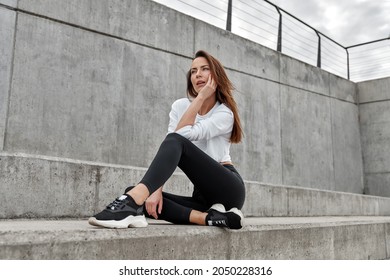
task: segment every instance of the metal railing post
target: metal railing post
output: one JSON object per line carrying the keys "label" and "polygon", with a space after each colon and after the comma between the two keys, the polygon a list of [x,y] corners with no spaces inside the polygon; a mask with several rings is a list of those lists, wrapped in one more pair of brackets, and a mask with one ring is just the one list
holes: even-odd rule
{"label": "metal railing post", "polygon": [[234,0],[229,0],[228,5],[227,17],[226,30],[231,31],[232,14],[232,1]]}
{"label": "metal railing post", "polygon": [[349,57],[349,53],[347,48],[345,48],[347,55],[347,79],[350,80],[350,64]]}
{"label": "metal railing post", "polygon": [[275,6],[276,9],[279,14],[279,20],[278,33],[277,50],[278,52],[282,52],[282,15],[279,9],[279,7]]}
{"label": "metal railing post", "polygon": [[315,31],[318,37],[318,44],[317,59],[317,67],[321,68],[321,36],[320,36],[318,31],[316,29]]}

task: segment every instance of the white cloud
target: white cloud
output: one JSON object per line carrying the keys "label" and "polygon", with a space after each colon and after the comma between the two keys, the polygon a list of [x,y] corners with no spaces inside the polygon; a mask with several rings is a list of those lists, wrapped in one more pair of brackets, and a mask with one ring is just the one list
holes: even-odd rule
{"label": "white cloud", "polygon": [[296,16],[326,35],[343,45],[347,46],[383,38],[389,36],[390,30],[389,22],[390,16],[390,1],[370,0],[329,0],[325,1],[311,0],[302,1],[300,0],[274,0],[274,3]]}

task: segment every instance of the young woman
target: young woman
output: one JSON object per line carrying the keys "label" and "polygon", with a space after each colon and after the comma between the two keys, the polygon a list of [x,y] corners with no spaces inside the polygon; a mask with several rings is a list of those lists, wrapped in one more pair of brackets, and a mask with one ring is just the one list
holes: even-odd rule
{"label": "young woman", "polygon": [[[233,86],[220,62],[205,51],[198,51],[193,59],[191,67],[187,75],[187,85],[188,97],[177,100],[173,103],[170,115],[168,133],[142,180],[135,186],[127,188],[124,194],[116,199],[102,211],[89,219],[91,225],[113,228],[142,227],[148,226],[144,215],[150,218],[161,219],[177,224],[194,224],[226,227],[232,229],[241,229],[243,220],[243,216],[240,210],[244,204],[245,196],[245,187],[242,179],[232,163],[230,155],[230,149],[231,143],[237,143],[241,141],[243,134],[236,103],[232,96]],[[162,187],[174,172],[177,166],[184,172],[194,185],[193,197],[185,197],[163,192]]]}

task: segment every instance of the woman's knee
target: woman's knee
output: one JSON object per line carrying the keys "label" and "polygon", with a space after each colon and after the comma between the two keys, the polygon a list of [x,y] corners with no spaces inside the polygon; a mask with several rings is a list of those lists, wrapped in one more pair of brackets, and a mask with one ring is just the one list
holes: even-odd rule
{"label": "woman's knee", "polygon": [[180,142],[190,141],[181,135],[175,132],[172,133],[169,133],[166,137],[166,139],[172,140]]}
{"label": "woman's knee", "polygon": [[170,145],[180,146],[185,145],[187,141],[190,142],[190,141],[179,134],[174,132],[169,134],[168,134],[165,139],[164,142]]}

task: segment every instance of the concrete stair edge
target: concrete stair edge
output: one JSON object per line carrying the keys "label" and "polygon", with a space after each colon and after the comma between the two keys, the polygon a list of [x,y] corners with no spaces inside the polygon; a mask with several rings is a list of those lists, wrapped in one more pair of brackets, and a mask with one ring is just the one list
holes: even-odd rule
{"label": "concrete stair edge", "polygon": [[104,229],[88,225],[86,220],[4,220],[0,222],[0,259],[390,259],[390,217],[366,217],[299,217],[247,218],[245,227],[238,231],[213,227],[177,225],[173,225],[162,222],[154,221],[146,228],[128,229]]}
{"label": "concrete stair edge", "polygon": [[[128,184],[138,182],[147,168],[111,164],[21,153],[12,153],[0,152],[0,172],[5,175],[0,177],[0,185],[3,190],[3,194],[0,198],[0,218],[4,219],[15,218],[80,218],[87,217],[100,210],[122,192]],[[300,187],[269,184],[251,181],[245,181],[247,189],[247,198],[243,210],[246,216],[370,216],[376,215],[381,216],[390,215],[390,198]],[[181,195],[190,195],[192,190],[191,183],[182,172],[176,172],[166,184],[165,190]],[[15,197],[24,202],[15,207]]]}

